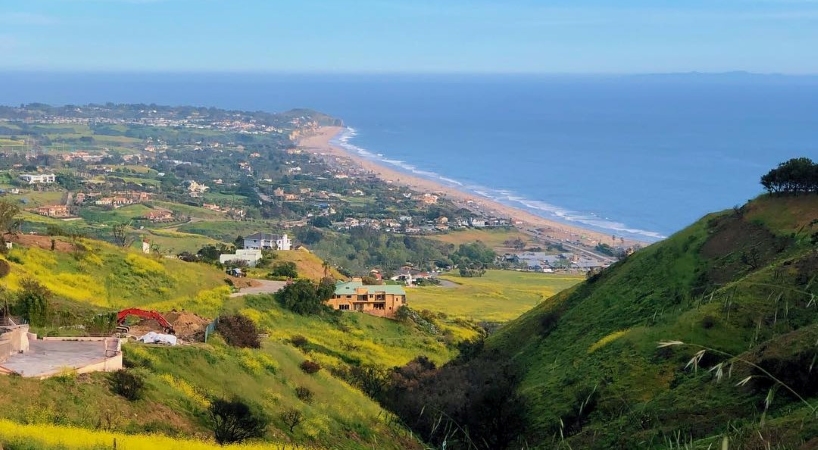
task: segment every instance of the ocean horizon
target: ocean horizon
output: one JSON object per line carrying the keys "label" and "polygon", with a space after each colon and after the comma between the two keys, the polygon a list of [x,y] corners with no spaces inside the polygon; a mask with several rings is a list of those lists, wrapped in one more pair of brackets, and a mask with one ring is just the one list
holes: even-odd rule
{"label": "ocean horizon", "polygon": [[436,75],[96,74],[40,74],[0,73],[0,103],[8,105],[38,102],[59,105],[109,102],[207,106],[243,110],[281,111],[294,108],[311,108],[342,119],[348,127],[334,142],[348,150],[383,164],[555,220],[624,237],[650,241],[660,240],[708,213],[740,205],[762,192],[759,177],[780,162],[800,155],[818,159],[818,77],[738,74],[708,75],[697,74],[584,76]]}

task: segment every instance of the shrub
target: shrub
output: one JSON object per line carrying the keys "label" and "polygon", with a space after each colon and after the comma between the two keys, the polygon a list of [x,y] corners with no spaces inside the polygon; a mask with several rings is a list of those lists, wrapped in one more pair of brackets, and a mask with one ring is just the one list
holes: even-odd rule
{"label": "shrub", "polygon": [[131,370],[121,369],[110,373],[109,377],[110,387],[114,393],[121,396],[130,401],[134,401],[141,398],[145,387],[145,382],[144,377],[140,374]]}
{"label": "shrub", "polygon": [[304,349],[308,344],[309,346],[309,341],[305,336],[301,335],[293,335],[290,340],[291,344],[296,347],[302,349]]}
{"label": "shrub", "polygon": [[708,315],[704,317],[703,316],[701,323],[703,328],[705,329],[709,329],[713,328],[716,324],[716,320],[713,316],[709,315]]}
{"label": "shrub", "polygon": [[232,315],[224,315],[219,318],[216,329],[224,338],[227,343],[232,346],[242,348],[260,348],[261,344],[258,336],[259,332],[254,322],[246,316],[238,314]]}
{"label": "shrub", "polygon": [[295,389],[296,396],[303,402],[308,404],[312,402],[313,398],[313,392],[307,387],[300,386]]}
{"label": "shrub", "polygon": [[10,265],[7,261],[3,260],[0,260],[0,278],[4,278],[5,277],[9,274],[11,269]]}
{"label": "shrub", "polygon": [[270,273],[271,276],[282,277],[297,278],[297,268],[295,262],[281,262],[274,265]]}
{"label": "shrub", "polygon": [[233,443],[239,443],[251,438],[262,437],[269,420],[261,412],[255,411],[246,403],[239,399],[228,400],[224,399],[213,399],[208,410],[215,439],[221,445]]}
{"label": "shrub", "polygon": [[302,371],[308,374],[312,374],[316,373],[322,369],[319,363],[309,360],[305,360],[299,365]]}

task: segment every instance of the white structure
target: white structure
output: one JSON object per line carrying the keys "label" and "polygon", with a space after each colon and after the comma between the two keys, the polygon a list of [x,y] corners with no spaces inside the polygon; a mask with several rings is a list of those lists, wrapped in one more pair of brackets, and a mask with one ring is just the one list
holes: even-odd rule
{"label": "white structure", "polygon": [[19,178],[29,184],[50,184],[55,182],[55,174],[23,174],[19,176]]}
{"label": "white structure", "polygon": [[292,243],[287,234],[279,235],[264,233],[256,233],[244,238],[244,249],[260,249],[291,250]]}
{"label": "white structure", "polygon": [[220,263],[224,264],[230,261],[245,261],[248,266],[254,267],[262,257],[262,252],[258,249],[238,249],[235,254],[221,254],[219,258]]}

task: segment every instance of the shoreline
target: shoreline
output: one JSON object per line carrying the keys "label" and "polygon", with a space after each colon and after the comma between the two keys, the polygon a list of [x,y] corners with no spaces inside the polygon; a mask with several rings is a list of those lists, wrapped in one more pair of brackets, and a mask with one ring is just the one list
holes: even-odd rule
{"label": "shoreline", "polygon": [[[322,157],[332,165],[339,165],[340,160],[346,160],[372,174],[383,181],[404,186],[420,193],[439,193],[460,207],[499,217],[510,218],[515,222],[514,227],[525,233],[556,242],[578,242],[582,245],[592,247],[600,243],[612,244],[611,234],[606,233],[545,218],[522,209],[504,204],[492,199],[468,192],[425,178],[398,170],[350,152],[331,142],[347,128],[337,127],[320,127],[314,132],[299,139],[297,143],[299,149],[316,156]],[[651,243],[630,238],[624,238],[624,245],[628,247],[638,244],[643,247]],[[617,240],[616,245],[623,245]]]}

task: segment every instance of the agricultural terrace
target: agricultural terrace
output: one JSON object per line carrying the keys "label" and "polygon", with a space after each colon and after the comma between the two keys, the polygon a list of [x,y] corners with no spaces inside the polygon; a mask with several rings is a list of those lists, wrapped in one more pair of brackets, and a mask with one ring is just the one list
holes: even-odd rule
{"label": "agricultural terrace", "polygon": [[[430,286],[407,288],[407,298],[412,309],[444,313],[449,316],[466,319],[502,322],[514,319],[551,296],[584,280],[585,275],[563,274],[555,274],[494,270],[490,270],[482,277],[465,278],[454,275],[445,275],[440,278],[444,281],[444,286]],[[450,288],[445,281],[454,283]]]}

